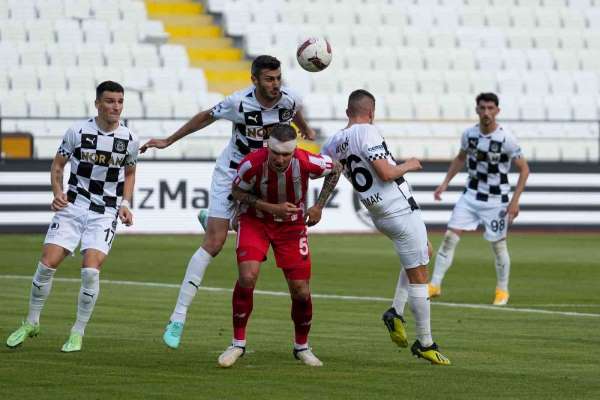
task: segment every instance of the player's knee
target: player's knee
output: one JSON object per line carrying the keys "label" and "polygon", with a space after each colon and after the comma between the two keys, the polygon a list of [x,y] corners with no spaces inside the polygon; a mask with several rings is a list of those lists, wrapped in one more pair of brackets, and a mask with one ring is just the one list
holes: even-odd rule
{"label": "player's knee", "polygon": [[307,302],[309,301],[311,297],[310,290],[308,287],[293,287],[290,291],[291,296],[293,300],[303,302]]}
{"label": "player's knee", "polygon": [[406,269],[406,273],[410,284],[423,284],[428,283],[428,270],[426,265],[422,265],[415,268],[410,268]]}
{"label": "player's knee", "polygon": [[206,252],[207,252],[213,257],[217,256],[222,249],[224,245],[226,239],[226,235],[221,236],[219,235],[210,235],[212,236],[206,235],[202,246]]}
{"label": "player's knee", "polygon": [[500,240],[495,242],[492,242],[492,248],[495,254],[498,255],[502,255],[506,253],[508,253],[507,242],[504,238]]}
{"label": "player's knee", "polygon": [[440,251],[446,252],[453,251],[454,249],[457,245],[460,240],[460,236],[455,232],[451,230],[447,230],[444,236],[444,237]]}
{"label": "player's knee", "polygon": [[239,274],[238,281],[240,286],[245,288],[254,287],[256,286],[256,284],[258,276],[257,274],[249,271],[247,271]]}

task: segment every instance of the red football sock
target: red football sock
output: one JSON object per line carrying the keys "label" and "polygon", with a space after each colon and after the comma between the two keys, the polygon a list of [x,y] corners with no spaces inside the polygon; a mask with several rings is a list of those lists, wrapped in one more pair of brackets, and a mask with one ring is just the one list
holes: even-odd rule
{"label": "red football sock", "polygon": [[311,327],[312,315],[312,301],[310,295],[307,300],[300,300],[292,299],[291,315],[295,326],[295,343],[302,345],[308,343],[308,335]]}
{"label": "red football sock", "polygon": [[233,321],[234,339],[239,340],[246,340],[246,326],[253,308],[253,294],[254,288],[245,288],[240,286],[238,281],[236,283],[232,298]]}

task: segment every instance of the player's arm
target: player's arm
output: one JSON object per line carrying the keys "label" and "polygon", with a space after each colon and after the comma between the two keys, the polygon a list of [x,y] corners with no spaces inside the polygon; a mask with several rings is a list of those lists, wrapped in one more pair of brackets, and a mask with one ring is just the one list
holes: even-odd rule
{"label": "player's arm", "polygon": [[119,217],[123,223],[127,226],[133,225],[133,215],[131,211],[131,204],[135,183],[136,165],[124,166],[124,179],[123,196],[121,204],[119,206],[118,213]]}
{"label": "player's arm", "polygon": [[386,182],[395,180],[403,176],[407,173],[412,171],[416,171],[422,169],[420,162],[415,158],[410,158],[404,162],[400,164],[394,165],[390,164],[387,159],[379,159],[371,161],[373,167],[378,177],[382,180]]}
{"label": "player's arm", "polygon": [[463,167],[466,160],[466,151],[461,149],[456,157],[452,161],[443,182],[438,186],[434,192],[434,199],[440,201],[441,199],[441,194],[447,189],[450,182]]}
{"label": "player's arm", "polygon": [[63,189],[64,173],[64,169],[69,157],[66,157],[60,154],[56,154],[52,163],[51,168],[51,185],[54,197],[50,207],[54,211],[58,211],[62,209],[68,205],[67,195],[65,194]]}
{"label": "player's arm", "polygon": [[209,109],[200,112],[193,117],[182,126],[174,133],[165,139],[151,139],[140,148],[140,153],[144,153],[149,148],[156,148],[161,149],[169,146],[184,137],[190,134],[202,129],[211,124],[216,120],[211,113],[213,109]]}
{"label": "player's arm", "polygon": [[511,200],[507,208],[508,222],[511,223],[518,216],[519,212],[519,203],[520,197],[525,188],[526,182],[528,178],[530,171],[527,161],[523,158],[514,159],[514,164],[519,172],[519,177]]}
{"label": "player's arm", "polygon": [[316,132],[311,128],[310,128],[305,120],[301,110],[298,110],[295,114],[292,120],[299,130],[302,138],[310,140],[315,140],[316,136]]}
{"label": "player's arm", "polygon": [[322,211],[332,194],[339,180],[341,174],[343,170],[343,166],[337,161],[333,161],[333,167],[330,173],[325,178],[317,200],[315,204],[307,210],[306,223],[309,227],[315,225],[321,220]]}
{"label": "player's arm", "polygon": [[269,213],[277,217],[283,218],[288,217],[297,213],[301,210],[293,204],[288,202],[278,204],[270,203],[261,199],[253,193],[244,190],[237,185],[235,180],[232,186],[232,197],[241,204],[246,204],[258,210]]}

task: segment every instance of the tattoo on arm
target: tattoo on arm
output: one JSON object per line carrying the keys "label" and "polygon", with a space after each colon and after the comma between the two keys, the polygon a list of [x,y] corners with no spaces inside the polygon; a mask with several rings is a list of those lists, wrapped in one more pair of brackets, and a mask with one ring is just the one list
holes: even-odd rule
{"label": "tattoo on arm", "polygon": [[329,199],[338,182],[340,176],[343,169],[343,167],[340,163],[336,161],[333,168],[331,173],[325,177],[321,190],[316,203],[319,207],[323,208]]}

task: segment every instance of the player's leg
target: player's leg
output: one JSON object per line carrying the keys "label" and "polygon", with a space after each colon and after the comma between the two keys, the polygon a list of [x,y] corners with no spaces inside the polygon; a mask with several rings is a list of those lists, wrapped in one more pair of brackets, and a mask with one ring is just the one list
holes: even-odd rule
{"label": "player's leg", "polygon": [[204,238],[202,246],[193,254],[188,263],[175,306],[163,335],[163,342],[172,349],[178,348],[181,338],[188,311],[199,288],[206,270],[212,259],[218,255],[226,241],[229,228],[229,221],[234,211],[234,204],[230,197],[231,182],[233,178],[223,171],[217,168],[213,172],[209,202],[210,207],[207,213]]}
{"label": "player's leg", "polygon": [[81,283],[78,295],[76,319],[71,329],[69,337],[60,350],[66,352],[75,352],[81,350],[86,327],[91,317],[99,296],[100,286],[100,270],[114,242],[117,224],[116,216],[108,214],[100,214],[90,211],[87,216],[86,227],[82,235],[81,251],[83,255],[81,270]]}
{"label": "player's leg", "polygon": [[313,310],[309,283],[309,279],[295,279],[293,270],[285,269],[286,276],[292,302],[291,311],[291,316],[294,323],[294,331],[295,333],[293,353],[295,358],[310,366],[322,366],[323,364],[314,354],[309,346],[308,337],[311,326]]}
{"label": "player's leg", "polygon": [[240,219],[237,237],[236,250],[238,266],[238,277],[232,294],[232,315],[233,335],[232,344],[218,357],[218,364],[222,367],[230,367],[245,353],[246,339],[246,329],[248,321],[253,309],[253,294],[260,269],[260,264],[265,261],[270,242],[265,231],[263,222],[259,219],[245,216]]}
{"label": "player's leg", "polygon": [[447,229],[435,259],[434,269],[429,287],[429,293],[430,297],[436,297],[441,295],[441,287],[444,276],[452,264],[454,255],[455,249],[460,239],[460,236],[464,230],[475,230],[479,223],[479,218],[467,198],[463,195],[454,207]]}
{"label": "player's leg", "polygon": [[485,227],[484,238],[490,242],[495,256],[495,266],[497,281],[493,305],[507,305],[509,298],[509,292],[508,288],[510,271],[510,258],[508,250],[506,237],[507,233],[507,220],[506,211],[504,207],[482,210],[481,215]]}
{"label": "player's leg", "polygon": [[233,336],[231,344],[218,358],[218,366],[226,368],[232,366],[237,360],[244,355],[246,346],[246,330],[247,324],[253,309],[253,293],[260,268],[260,261],[243,261],[238,264],[238,269],[239,275],[233,291],[232,300],[232,314]]}
{"label": "player's leg", "polygon": [[67,255],[74,250],[79,243],[82,227],[78,214],[79,209],[70,205],[67,208],[55,214],[47,232],[41,257],[33,277],[29,301],[29,311],[26,319],[19,328],[12,333],[7,339],[7,346],[13,348],[19,346],[29,337],[37,336],[40,331],[39,319],[45,303],[50,294],[54,275],[58,267]]}

